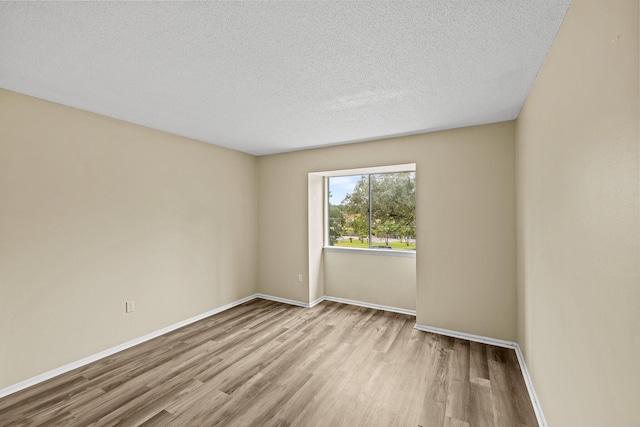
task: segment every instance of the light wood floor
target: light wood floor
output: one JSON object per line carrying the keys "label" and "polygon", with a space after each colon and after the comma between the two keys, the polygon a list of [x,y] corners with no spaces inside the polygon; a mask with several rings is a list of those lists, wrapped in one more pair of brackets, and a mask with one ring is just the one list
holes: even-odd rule
{"label": "light wood floor", "polygon": [[0,399],[0,425],[71,425],[280,426],[537,426],[536,420],[514,351],[414,330],[415,317],[325,301],[310,310],[269,301],[256,299],[12,395]]}

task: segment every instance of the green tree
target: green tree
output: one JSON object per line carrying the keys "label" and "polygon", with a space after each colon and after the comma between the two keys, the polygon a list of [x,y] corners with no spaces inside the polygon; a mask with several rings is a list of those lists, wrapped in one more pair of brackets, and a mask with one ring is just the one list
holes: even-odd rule
{"label": "green tree", "polygon": [[374,224],[384,227],[379,231],[375,229],[371,231],[377,235],[382,234],[387,244],[390,235],[396,236],[408,244],[409,239],[415,236],[415,172],[410,172],[400,173],[378,174],[371,176],[372,216],[375,220]]}
{"label": "green tree", "polygon": [[[364,224],[363,235],[369,235],[369,209],[371,208],[371,234],[384,239],[387,246],[390,237],[396,236],[408,245],[411,238],[415,236],[415,172],[402,172],[367,175],[363,175],[355,186],[353,192],[345,197],[342,203],[346,206],[346,213],[350,215],[357,215]],[[371,207],[369,202],[369,179],[371,182]]]}
{"label": "green tree", "polygon": [[338,238],[342,236],[344,232],[345,220],[345,206],[341,205],[329,205],[329,243],[332,247],[337,242]]}
{"label": "green tree", "polygon": [[345,208],[345,221],[344,232],[349,235],[357,235],[361,243],[366,236],[367,238],[369,233],[368,224],[368,217],[364,217],[360,214],[350,214],[346,213],[346,205]]}
{"label": "green tree", "polygon": [[397,229],[398,229],[397,225],[394,220],[388,220],[376,222],[374,226],[376,236],[380,238],[384,238],[385,244],[387,247],[389,244],[389,238],[397,234]]}
{"label": "green tree", "polygon": [[[356,184],[353,191],[349,194],[347,194],[342,202],[342,204],[346,206],[346,213],[352,215],[359,215],[363,218],[369,218],[369,176],[364,174]],[[368,236],[368,229],[366,233]]]}

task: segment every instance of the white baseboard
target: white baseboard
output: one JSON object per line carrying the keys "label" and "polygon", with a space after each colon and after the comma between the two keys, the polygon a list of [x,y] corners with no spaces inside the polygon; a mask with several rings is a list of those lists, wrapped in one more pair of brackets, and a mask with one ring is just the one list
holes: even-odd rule
{"label": "white baseboard", "polygon": [[265,294],[258,293],[254,295],[254,297],[283,303],[307,308],[310,308],[310,304],[304,302],[273,296]]}
{"label": "white baseboard", "polygon": [[416,324],[414,327],[419,330],[438,334],[467,340],[496,346],[514,349],[517,345],[515,342],[507,341],[471,334],[451,330],[424,325]]}
{"label": "white baseboard", "polygon": [[532,402],[535,413],[540,427],[547,427],[546,419],[544,417],[541,407],[534,389],[532,381],[525,363],[524,357],[518,344],[519,343],[515,343],[515,350],[525,382],[530,398]]}
{"label": "white baseboard", "polygon": [[406,309],[388,306],[365,302],[335,297],[329,296],[324,296],[323,299],[329,301],[370,308],[375,309],[392,312],[409,315],[415,317],[417,313],[413,310]]}
{"label": "white baseboard", "polygon": [[509,341],[502,340],[440,328],[417,324],[414,327],[419,330],[467,340],[511,349],[515,351],[519,364],[535,414],[540,427],[548,427],[541,408],[525,363],[524,358],[518,343]]}
{"label": "white baseboard", "polygon": [[52,378],[88,364],[147,341],[172,331],[205,318],[219,313],[256,298],[257,293],[201,314],[158,330],[116,346],[55,369],[46,372],[8,387],[0,389],[0,398],[4,397]]}
{"label": "white baseboard", "polygon": [[353,300],[329,296],[322,296],[309,303],[306,303],[294,300],[263,294],[256,294],[256,297],[264,299],[288,304],[307,308],[311,308],[324,301],[329,301],[358,306],[369,308],[398,313],[410,315],[415,317],[416,313],[415,311],[411,310],[388,306],[376,304]]}
{"label": "white baseboard", "polygon": [[323,297],[320,297],[310,303],[309,306],[311,308],[324,301],[325,299],[326,301],[326,296],[321,296]]}

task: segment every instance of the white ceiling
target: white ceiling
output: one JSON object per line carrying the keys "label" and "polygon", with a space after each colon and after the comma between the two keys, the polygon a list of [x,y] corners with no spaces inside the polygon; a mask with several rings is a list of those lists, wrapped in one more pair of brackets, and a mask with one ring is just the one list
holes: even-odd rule
{"label": "white ceiling", "polygon": [[257,155],[511,120],[516,118],[568,9],[571,0],[439,0],[415,2],[112,2],[4,2],[0,3],[0,87],[10,90]]}

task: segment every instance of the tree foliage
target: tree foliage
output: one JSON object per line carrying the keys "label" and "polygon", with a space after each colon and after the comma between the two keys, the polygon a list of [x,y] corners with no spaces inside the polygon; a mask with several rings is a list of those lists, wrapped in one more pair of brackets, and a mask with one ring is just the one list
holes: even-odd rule
{"label": "tree foliage", "polygon": [[344,234],[345,218],[345,206],[341,205],[329,205],[329,241],[330,245],[335,245],[336,241],[340,237]]}
{"label": "tree foliage", "polygon": [[[344,207],[342,230],[358,235],[361,239],[369,235],[369,224],[371,228],[371,234],[379,238],[384,238],[387,246],[390,238],[399,238],[409,244],[409,240],[415,236],[415,172],[403,172],[401,173],[392,173],[363,175],[355,186],[353,191],[345,197],[340,206]],[[333,221],[330,214],[330,228]],[[371,194],[371,203],[368,202]],[[334,211],[337,216],[338,211]],[[371,190],[369,188],[370,181]]]}

